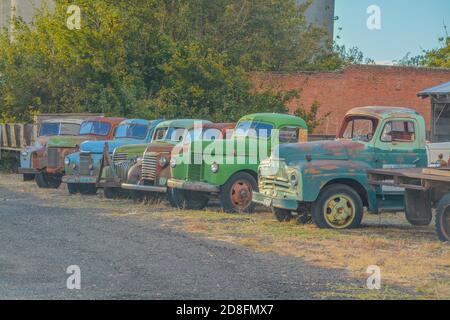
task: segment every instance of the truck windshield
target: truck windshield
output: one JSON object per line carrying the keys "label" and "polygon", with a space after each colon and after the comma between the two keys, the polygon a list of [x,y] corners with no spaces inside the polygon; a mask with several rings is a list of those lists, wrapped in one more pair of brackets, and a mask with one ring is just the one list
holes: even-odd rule
{"label": "truck windshield", "polygon": [[240,137],[253,137],[268,138],[272,135],[273,125],[265,123],[255,121],[253,122],[240,122],[236,127],[235,132],[235,136]]}
{"label": "truck windshield", "polygon": [[344,120],[343,127],[339,136],[339,138],[344,139],[366,142],[370,142],[372,139],[378,124],[378,120],[374,118],[360,117],[351,117]]}
{"label": "truck windshield", "polygon": [[147,126],[143,125],[131,124],[127,124],[129,125],[122,125],[118,127],[115,137],[117,139],[125,138],[138,139],[145,139],[147,136],[149,128]]}
{"label": "truck windshield", "polygon": [[155,141],[167,141],[178,142],[183,141],[185,137],[188,133],[187,129],[183,128],[168,127],[164,127],[162,128],[158,128],[155,133],[154,140]]}
{"label": "truck windshield", "polygon": [[59,135],[60,127],[60,123],[43,123],[41,126],[39,134],[39,136],[55,136]]}
{"label": "truck windshield", "polygon": [[109,132],[111,127],[111,124],[103,122],[93,121],[87,121],[82,124],[80,130],[80,135],[95,135],[104,136],[108,135]]}
{"label": "truck windshield", "polygon": [[62,123],[60,129],[60,135],[69,136],[74,136],[79,134],[81,124],[71,123]]}

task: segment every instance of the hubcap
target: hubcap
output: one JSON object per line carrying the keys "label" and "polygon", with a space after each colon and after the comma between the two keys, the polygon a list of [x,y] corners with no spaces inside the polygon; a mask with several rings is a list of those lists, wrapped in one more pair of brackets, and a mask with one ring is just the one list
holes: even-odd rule
{"label": "hubcap", "polygon": [[250,183],[248,181],[244,180],[239,180],[234,183],[231,189],[231,200],[233,204],[233,205],[242,210],[245,209],[251,204],[252,200],[252,187]]}
{"label": "hubcap", "polygon": [[355,205],[351,198],[345,195],[339,194],[341,195],[334,195],[328,199],[325,203],[324,210],[324,216],[328,224],[333,227],[339,229],[348,227],[352,222],[355,216]]}

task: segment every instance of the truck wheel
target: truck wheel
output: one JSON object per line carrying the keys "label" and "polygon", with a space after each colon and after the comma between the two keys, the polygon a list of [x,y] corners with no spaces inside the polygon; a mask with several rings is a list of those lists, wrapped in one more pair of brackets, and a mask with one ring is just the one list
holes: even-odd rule
{"label": "truck wheel", "polygon": [[83,195],[93,195],[97,194],[97,188],[95,185],[91,184],[81,184],[79,187],[80,193]]}
{"label": "truck wheel", "polygon": [[448,194],[442,198],[437,208],[436,213],[436,229],[440,240],[444,242],[450,241],[450,194]]}
{"label": "truck wheel", "polygon": [[279,222],[288,222],[292,220],[293,218],[292,212],[289,210],[277,208],[272,208],[272,211],[274,215]]}
{"label": "truck wheel", "polygon": [[49,185],[44,173],[42,172],[35,174],[35,180],[38,187],[42,189],[48,189],[49,187]]}
{"label": "truck wheel", "polygon": [[74,195],[79,193],[80,191],[79,186],[78,184],[70,183],[68,184],[67,185],[68,191],[70,195]]}
{"label": "truck wheel", "polygon": [[418,226],[428,226],[432,221],[432,215],[431,200],[429,192],[425,192],[414,190],[406,190],[405,195],[405,215],[407,220],[411,225]]}
{"label": "truck wheel", "polygon": [[227,183],[223,186],[221,191],[220,198],[221,204],[224,211],[230,213],[253,213],[255,209],[256,204],[252,202],[253,194],[254,191],[258,191],[258,187],[256,179],[251,175],[245,172],[239,172],[230,178]]}
{"label": "truck wheel", "polygon": [[204,209],[207,205],[209,201],[209,197],[205,196],[203,193],[178,189],[170,189],[172,200],[176,208],[184,210],[200,210]]}
{"label": "truck wheel", "polygon": [[312,218],[315,225],[320,228],[325,229],[352,229],[360,226],[363,216],[363,204],[360,196],[354,189],[346,185],[340,184],[336,184],[327,187],[323,190],[321,192],[318,198],[312,207]]}
{"label": "truck wheel", "polygon": [[23,181],[26,182],[35,180],[35,175],[33,174],[23,174]]}

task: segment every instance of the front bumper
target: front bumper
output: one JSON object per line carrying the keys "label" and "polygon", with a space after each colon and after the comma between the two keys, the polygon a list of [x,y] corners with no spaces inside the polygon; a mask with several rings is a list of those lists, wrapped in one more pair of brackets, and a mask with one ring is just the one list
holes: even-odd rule
{"label": "front bumper", "polygon": [[62,178],[62,182],[68,184],[96,184],[97,182],[97,177],[93,176],[74,176],[68,175],[70,176],[65,176]]}
{"label": "front bumper", "polygon": [[167,187],[157,186],[150,186],[140,185],[128,184],[124,183],[121,185],[122,189],[129,190],[134,190],[138,191],[149,192],[166,193],[167,191]]}
{"label": "front bumper", "polygon": [[169,188],[178,189],[182,189],[192,191],[194,191],[212,193],[220,193],[220,187],[215,185],[210,184],[201,182],[191,182],[183,180],[169,179],[167,184]]}
{"label": "front bumper", "polygon": [[298,201],[293,199],[282,199],[269,196],[260,193],[254,192],[252,201],[255,203],[262,205],[266,207],[271,207],[285,209],[293,211],[296,211],[298,208]]}
{"label": "front bumper", "polygon": [[40,173],[40,171],[36,169],[32,168],[19,168],[18,171],[19,174],[36,174]]}

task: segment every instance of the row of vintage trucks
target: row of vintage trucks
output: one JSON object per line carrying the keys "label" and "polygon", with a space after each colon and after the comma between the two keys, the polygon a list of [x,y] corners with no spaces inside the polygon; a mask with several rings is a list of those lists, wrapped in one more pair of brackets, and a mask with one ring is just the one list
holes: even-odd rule
{"label": "row of vintage trucks", "polygon": [[[67,184],[69,193],[96,194],[98,189],[103,189],[106,198],[124,196],[139,197],[160,194],[166,195],[171,205],[181,209],[204,209],[211,200],[218,201],[225,212],[236,213],[253,213],[257,204],[270,208],[281,223],[295,218],[302,223],[312,222],[320,228],[348,229],[360,226],[364,213],[406,212],[407,220],[414,225],[426,225],[431,223],[431,208],[439,207],[436,224],[440,239],[449,241],[450,215],[437,200],[447,197],[445,192],[436,197],[430,196],[434,191],[425,180],[417,179],[405,186],[394,173],[400,170],[426,170],[431,167],[442,173],[450,155],[448,144],[427,144],[425,119],[418,113],[407,108],[364,107],[350,110],[335,141],[308,141],[308,129],[305,121],[297,117],[281,114],[256,114],[245,116],[236,123],[213,123],[203,120],[188,119],[164,121],[129,120],[120,118],[94,117],[81,122],[77,121],[52,124],[53,128],[46,129],[34,145],[23,151],[20,170],[26,180],[34,177],[40,188],[57,188],[62,183]],[[412,199],[420,199],[419,203],[427,203],[426,207],[411,203]]]}

